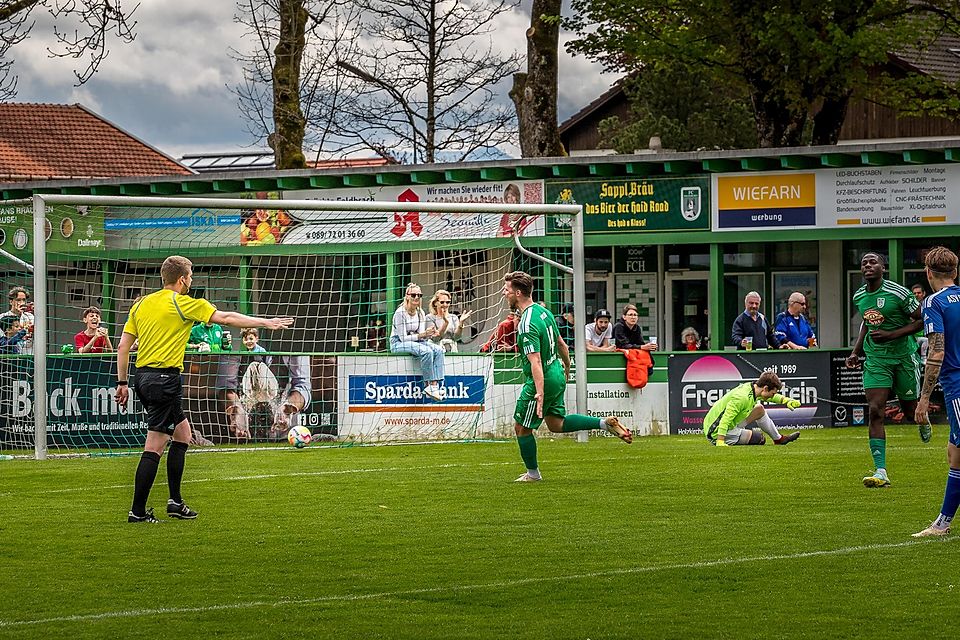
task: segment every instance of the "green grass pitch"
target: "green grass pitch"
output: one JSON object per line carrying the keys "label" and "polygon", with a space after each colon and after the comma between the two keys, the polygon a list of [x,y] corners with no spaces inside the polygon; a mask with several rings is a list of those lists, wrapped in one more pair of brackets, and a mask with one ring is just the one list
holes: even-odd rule
{"label": "green grass pitch", "polygon": [[[793,445],[718,450],[696,437],[640,438],[631,447],[609,437],[581,443],[540,439],[541,483],[513,484],[522,469],[515,443],[338,448],[188,455],[183,496],[201,515],[196,521],[135,525],[125,523],[136,457],[0,462],[0,638],[594,638],[762,638],[941,637],[951,632],[960,585],[954,563],[960,548],[953,540],[915,540],[909,535],[927,525],[939,510],[946,475],[944,427],[936,427],[932,444],[922,445],[914,427],[891,427],[887,433],[891,489],[865,490],[860,478],[872,470],[865,429],[807,432]],[[163,465],[149,503],[162,512],[167,497]]]}

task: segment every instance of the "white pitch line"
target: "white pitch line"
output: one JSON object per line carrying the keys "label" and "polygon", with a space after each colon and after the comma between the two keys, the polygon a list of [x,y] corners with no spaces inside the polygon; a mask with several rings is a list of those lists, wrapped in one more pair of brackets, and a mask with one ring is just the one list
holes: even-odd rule
{"label": "white pitch line", "polygon": [[943,539],[908,540],[903,542],[854,546],[835,549],[739,558],[732,558],[665,565],[652,565],[585,573],[527,578],[494,582],[459,585],[447,585],[427,588],[369,593],[357,593],[301,599],[285,599],[274,601],[256,601],[195,607],[171,607],[148,609],[137,609],[26,620],[0,620],[0,628],[24,627],[58,623],[75,623],[124,618],[135,618],[159,615],[193,613],[209,613],[223,611],[260,608],[272,608],[291,605],[304,605],[411,597],[439,593],[461,592],[522,587],[527,585],[565,582],[667,571],[701,569],[758,562],[785,561],[821,557],[847,555],[862,552],[913,547],[928,544],[947,544],[958,538],[952,537]]}
{"label": "white pitch line", "polygon": [[[364,468],[305,472],[299,472],[229,476],[218,478],[199,478],[182,480],[182,484],[189,484],[222,481],[238,481],[283,478],[329,476],[356,474],[406,471],[417,471],[454,468],[495,466],[521,464],[515,460],[509,462],[463,463],[464,464],[449,463],[425,466]],[[55,489],[48,489],[36,492],[32,495],[39,495],[93,491],[100,491],[112,489],[128,489],[132,486],[130,482],[125,484],[94,486],[83,486]],[[6,497],[16,495],[12,492],[0,493],[0,497]]]}

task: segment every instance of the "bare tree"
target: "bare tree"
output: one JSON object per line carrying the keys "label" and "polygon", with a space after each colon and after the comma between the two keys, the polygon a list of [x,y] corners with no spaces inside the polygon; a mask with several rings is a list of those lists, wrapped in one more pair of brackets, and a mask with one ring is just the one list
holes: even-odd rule
{"label": "bare tree", "polygon": [[[342,24],[357,18],[350,0],[238,0],[236,22],[247,26],[247,34],[255,44],[250,51],[231,50],[231,55],[241,63],[243,68],[243,83],[234,89],[247,130],[256,140],[267,143],[274,149],[277,169],[302,168],[307,165],[303,150],[306,143],[321,147],[330,128],[330,116],[314,113],[327,105],[315,99],[322,80],[326,84],[335,69],[333,52],[346,45],[347,30]],[[308,121],[322,124],[309,132],[306,127]]]}
{"label": "bare tree", "polygon": [[566,155],[558,131],[557,103],[558,85],[558,59],[561,0],[533,0],[531,26],[526,32],[527,44],[527,73],[514,73],[510,96],[514,103],[518,117],[520,146],[522,157],[549,157]]}
{"label": "bare tree", "polygon": [[514,112],[498,102],[495,87],[517,70],[520,55],[497,53],[491,39],[496,18],[514,7],[515,0],[476,3],[469,0],[386,0],[324,1],[322,11],[304,0],[241,0],[239,20],[250,27],[260,43],[257,56],[242,56],[246,71],[244,85],[236,89],[251,132],[262,140],[274,132],[274,142],[282,134],[278,119],[276,129],[267,126],[266,105],[276,97],[276,88],[268,95],[265,60],[274,59],[267,53],[281,37],[279,21],[267,19],[265,6],[298,1],[308,13],[300,71],[300,101],[306,128],[304,139],[321,153],[345,155],[358,150],[372,151],[390,159],[399,158],[413,162],[434,162],[439,156],[452,161],[498,153],[493,149],[514,139]]}
{"label": "bare tree", "polygon": [[44,10],[53,18],[53,33],[58,43],[57,47],[48,49],[49,54],[54,57],[86,58],[86,67],[74,71],[78,85],[85,83],[97,70],[110,51],[106,45],[111,34],[122,42],[131,43],[135,37],[134,29],[137,23],[131,19],[139,4],[128,10],[123,7],[121,0],[0,0],[0,100],[11,100],[16,94],[17,78],[13,71],[14,61],[11,57],[15,47],[29,36],[36,23],[33,15],[36,10]]}

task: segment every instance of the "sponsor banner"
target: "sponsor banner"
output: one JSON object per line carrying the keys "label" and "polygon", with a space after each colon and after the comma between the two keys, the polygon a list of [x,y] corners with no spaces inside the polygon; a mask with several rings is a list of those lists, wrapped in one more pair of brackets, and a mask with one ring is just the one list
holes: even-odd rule
{"label": "sponsor banner", "polygon": [[445,358],[444,401],[437,402],[423,394],[424,382],[419,370],[418,360],[412,357],[352,356],[339,356],[337,365],[338,377],[338,435],[342,438],[354,438],[366,441],[382,439],[420,439],[461,437],[466,438],[477,437],[494,422],[489,412],[493,359],[486,356],[449,356]]}
{"label": "sponsor banner", "polygon": [[[104,212],[103,207],[64,205],[52,206],[47,204],[45,219],[46,251],[50,253],[98,252],[104,250]],[[0,249],[28,262],[32,262],[33,244],[33,207],[29,205],[0,207]]]}
{"label": "sponsor banner", "polygon": [[862,366],[863,358],[860,359],[861,367],[851,369],[846,367],[846,359],[849,353],[830,353],[831,399],[846,404],[833,406],[833,426],[861,426],[867,424],[868,418],[868,408],[863,386],[863,373]]}
{"label": "sponsor banner", "polygon": [[831,169],[772,175],[760,173],[719,175],[713,177],[716,197],[712,204],[713,228],[722,231],[751,230],[765,228],[791,229],[802,228],[888,228],[960,224],[960,165],[941,165],[870,167]]}
{"label": "sponsor banner", "polygon": [[[276,233],[276,242],[284,244],[356,243],[385,241],[438,240],[509,237],[515,228],[523,236],[541,236],[545,234],[545,223],[542,215],[522,217],[510,214],[427,212],[365,213],[361,212],[284,210],[287,220]],[[507,182],[460,183],[455,184],[292,191],[283,192],[283,198],[289,200],[324,200],[349,202],[466,203],[544,204],[544,181],[513,181]],[[256,226],[266,233],[263,221],[257,221]],[[255,221],[247,219],[243,224],[250,225]]]}
{"label": "sponsor banner", "polygon": [[816,226],[817,182],[815,173],[763,174],[752,174],[716,176],[717,204],[714,217],[714,228],[719,230],[777,228],[801,228]]}
{"label": "sponsor banner", "polygon": [[[650,383],[642,389],[635,389],[623,383],[588,383],[588,410],[577,409],[575,384],[568,384],[565,392],[564,401],[567,413],[582,413],[599,418],[612,415],[618,417],[636,436],[665,435],[669,432],[667,421],[668,383]],[[514,416],[516,401],[522,387],[518,384],[498,384],[493,391],[492,412],[495,417],[495,433],[502,437],[514,437]],[[613,436],[604,431],[591,431],[591,436]],[[545,435],[547,431],[545,426],[539,431]]]}
{"label": "sponsor banner", "polygon": [[925,165],[924,166],[868,167],[818,172],[818,188],[823,206],[818,207],[818,225],[827,228],[848,227],[858,228],[875,227],[930,226],[960,223],[960,167],[953,165]]}
{"label": "sponsor banner", "polygon": [[[69,357],[65,358],[47,358],[47,390],[48,410],[47,419],[48,445],[66,447],[128,447],[141,445],[146,426],[140,405],[132,393],[126,409],[119,407],[115,401],[115,359],[92,357]],[[34,436],[34,416],[33,361],[21,358],[0,360],[0,379],[4,380],[0,393],[0,442],[32,448]]]}
{"label": "sponsor banner", "polygon": [[559,204],[581,204],[583,208],[584,231],[597,233],[690,230],[708,230],[710,222],[707,211],[710,201],[710,177],[672,177],[662,178],[611,180],[591,180],[547,183],[546,201]]}
{"label": "sponsor banner", "polygon": [[213,247],[238,246],[237,230],[242,221],[242,211],[236,210],[193,208],[157,208],[109,207],[103,222],[106,232],[107,249],[139,250],[168,247]]}
{"label": "sponsor banner", "polygon": [[780,430],[832,427],[832,405],[820,400],[830,389],[829,352],[776,350],[767,352],[759,351],[747,355],[740,353],[702,355],[692,354],[670,355],[667,375],[670,381],[669,412],[671,434],[702,434],[704,417],[712,405],[731,389],[745,382],[757,380],[758,370],[775,372],[787,388],[784,394],[801,402],[801,407],[792,411],[781,405],[767,404],[768,413]]}

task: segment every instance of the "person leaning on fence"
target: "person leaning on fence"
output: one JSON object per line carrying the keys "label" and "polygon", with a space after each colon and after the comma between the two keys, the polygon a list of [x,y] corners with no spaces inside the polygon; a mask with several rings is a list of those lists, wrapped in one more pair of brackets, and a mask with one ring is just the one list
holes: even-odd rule
{"label": "person leaning on fence", "polygon": [[804,313],[808,310],[808,302],[806,296],[798,291],[790,294],[787,305],[787,310],[778,315],[775,328],[777,338],[780,343],[780,348],[796,350],[803,350],[818,346],[816,337]]}
{"label": "person leaning on fence", "polygon": [[20,320],[14,316],[8,315],[0,316],[0,353],[11,354],[21,354],[21,344],[25,341],[27,335],[27,331],[21,327]]}
{"label": "person leaning on fence", "polygon": [[291,326],[294,318],[269,318],[253,317],[235,312],[223,312],[204,299],[188,297],[192,281],[192,262],[182,256],[170,256],[163,262],[160,271],[163,288],[142,298],[131,309],[118,347],[116,403],[124,408],[129,398],[128,373],[130,350],[135,340],[139,341],[136,375],[133,379],[135,391],[146,412],[148,426],[144,448],[135,475],[133,503],[128,514],[128,523],[158,522],[151,509],[147,511],[146,504],[167,442],[173,437],[167,459],[167,480],[170,493],[167,508],[168,517],[183,519],[197,518],[197,513],[186,505],[181,495],[181,485],[186,453],[191,436],[191,427],[182,408],[183,391],[181,378],[185,348],[194,322],[213,322],[235,327],[258,326],[277,330]]}
{"label": "person leaning on fence", "polygon": [[427,326],[426,317],[421,307],[422,301],[422,291],[418,284],[411,283],[406,286],[404,302],[397,309],[394,315],[390,343],[391,353],[404,353],[416,356],[419,360],[425,387],[423,393],[434,401],[442,401],[444,396],[442,385],[444,377],[444,349],[430,340],[437,334],[436,326]]}
{"label": "person leaning on fence", "polygon": [[497,352],[517,352],[517,347],[516,342],[519,313],[515,310],[511,310],[503,321],[499,323],[488,339],[480,349],[480,353]]}
{"label": "person leaning on fence", "polygon": [[774,327],[760,311],[761,295],[755,291],[751,291],[744,297],[744,310],[734,321],[731,332],[731,344],[735,345],[738,350],[755,349],[775,349],[781,347],[775,334]]}
{"label": "person leaning on fence", "polygon": [[[709,441],[719,447],[738,445],[765,445],[765,434],[769,435],[775,444],[785,445],[799,438],[800,431],[787,435],[781,435],[762,403],[770,402],[784,405],[792,411],[800,407],[800,401],[779,394],[782,384],[777,375],[771,372],[763,372],[756,381],[743,383],[722,396],[709,410],[704,419],[703,426],[704,434]],[[750,427],[755,422],[758,428]]]}
{"label": "person leaning on fence", "polygon": [[429,304],[431,313],[426,315],[426,325],[435,327],[437,332],[430,340],[439,345],[446,351],[454,352],[458,351],[457,345],[460,341],[467,321],[472,313],[467,309],[460,317],[450,312],[450,308],[452,297],[448,291],[442,289],[436,291]]}
{"label": "person leaning on fence", "polygon": [[14,317],[18,319],[21,330],[26,331],[22,340],[18,341],[18,353],[27,354],[33,354],[33,338],[32,333],[35,320],[35,316],[29,309],[28,303],[29,293],[24,287],[18,286],[11,288],[8,295],[9,310],[0,315],[0,317]]}
{"label": "person leaning on fence", "polygon": [[611,322],[612,317],[609,311],[605,309],[600,309],[594,315],[594,322],[586,325],[585,329],[586,343],[586,350],[589,352],[611,352],[617,350],[615,345],[610,342],[613,336]]}
{"label": "person leaning on fence", "polygon": [[109,337],[107,328],[101,326],[101,313],[99,308],[92,306],[85,309],[82,314],[82,319],[87,327],[74,336],[74,344],[77,353],[85,354],[92,353],[109,353],[115,350]]}

